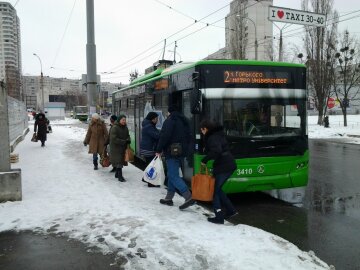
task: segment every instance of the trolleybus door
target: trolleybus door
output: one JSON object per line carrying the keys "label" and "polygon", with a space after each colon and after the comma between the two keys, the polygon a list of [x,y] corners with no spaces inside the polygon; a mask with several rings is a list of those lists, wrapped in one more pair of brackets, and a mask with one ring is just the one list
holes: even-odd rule
{"label": "trolleybus door", "polygon": [[140,138],[141,130],[140,132],[141,122],[142,118],[140,112],[140,98],[136,98],[135,101],[135,117],[134,122],[135,142],[135,153],[140,153]]}

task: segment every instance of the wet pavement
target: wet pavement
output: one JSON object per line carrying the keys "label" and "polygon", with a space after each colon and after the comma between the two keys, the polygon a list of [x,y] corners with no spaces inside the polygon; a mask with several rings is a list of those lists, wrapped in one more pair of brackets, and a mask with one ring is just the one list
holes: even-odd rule
{"label": "wet pavement", "polygon": [[240,223],[257,227],[277,235],[293,243],[302,250],[307,251],[312,250],[321,259],[340,270],[360,270],[360,236],[359,232],[360,226],[360,165],[359,161],[360,151],[360,145],[346,144],[340,141],[311,140],[309,144],[310,148],[310,174],[309,183],[306,189],[306,195],[303,207],[296,207],[281,201],[274,199],[264,193],[254,193],[238,194],[231,197],[241,215],[231,220],[236,224]]}
{"label": "wet pavement", "polygon": [[30,232],[23,232],[19,233],[13,232],[4,232],[0,234],[0,269],[5,270],[65,270],[70,270],[74,269],[78,270],[121,269],[120,262],[116,261],[115,256],[109,255],[104,255],[94,248],[87,247],[78,241],[70,240],[66,238],[53,235],[43,235]]}

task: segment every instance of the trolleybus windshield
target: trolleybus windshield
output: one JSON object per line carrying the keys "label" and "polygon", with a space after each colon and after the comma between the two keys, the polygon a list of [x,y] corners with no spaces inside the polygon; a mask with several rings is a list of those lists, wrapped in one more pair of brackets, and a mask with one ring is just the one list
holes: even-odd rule
{"label": "trolleybus windshield", "polygon": [[232,145],[232,152],[236,155],[256,156],[258,154],[271,156],[276,155],[297,154],[292,151],[302,153],[306,150],[305,137],[307,132],[306,127],[306,122],[305,99],[297,99],[293,98],[291,99],[209,99],[204,102],[204,114],[209,116],[209,118],[223,125],[225,133]]}

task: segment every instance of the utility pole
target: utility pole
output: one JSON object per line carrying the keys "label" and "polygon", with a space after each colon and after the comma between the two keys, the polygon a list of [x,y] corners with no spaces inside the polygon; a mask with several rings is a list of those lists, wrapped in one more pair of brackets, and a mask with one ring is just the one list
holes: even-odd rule
{"label": "utility pole", "polygon": [[279,52],[278,61],[281,62],[283,61],[283,38],[282,34],[284,29],[286,29],[286,28],[291,26],[291,24],[286,24],[281,28],[274,23],[272,24],[274,25],[278,28],[280,32],[279,47]]}
{"label": "utility pole", "polygon": [[284,29],[280,29],[280,33],[279,48],[279,62],[282,62],[283,60],[283,52],[282,54],[283,49],[283,45],[282,34],[282,30]]}
{"label": "utility pole", "polygon": [[176,51],[177,45],[177,41],[175,41],[174,50],[174,58],[173,62],[176,63]]}
{"label": "utility pole", "polygon": [[87,42],[86,46],[87,62],[87,69],[86,84],[88,99],[88,110],[89,116],[96,112],[97,96],[97,88],[96,53],[95,37],[94,30],[94,0],[86,0],[87,16]]}
{"label": "utility pole", "polygon": [[44,92],[43,79],[42,62],[40,57],[35,53],[32,54],[36,57],[37,57],[40,63],[41,71],[40,84],[41,96],[42,104],[41,109],[43,113],[45,113],[44,100]]}
{"label": "utility pole", "polygon": [[162,60],[164,60],[165,53],[166,45],[166,39],[164,39],[164,46],[163,51]]}

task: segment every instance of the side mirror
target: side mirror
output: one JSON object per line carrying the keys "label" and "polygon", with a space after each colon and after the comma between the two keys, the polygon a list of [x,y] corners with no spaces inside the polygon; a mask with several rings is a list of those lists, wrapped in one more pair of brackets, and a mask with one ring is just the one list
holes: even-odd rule
{"label": "side mirror", "polygon": [[202,110],[202,93],[200,89],[199,91],[199,72],[194,72],[192,75],[192,79],[194,83],[193,89],[190,96],[191,96],[191,113],[194,114],[200,114]]}

